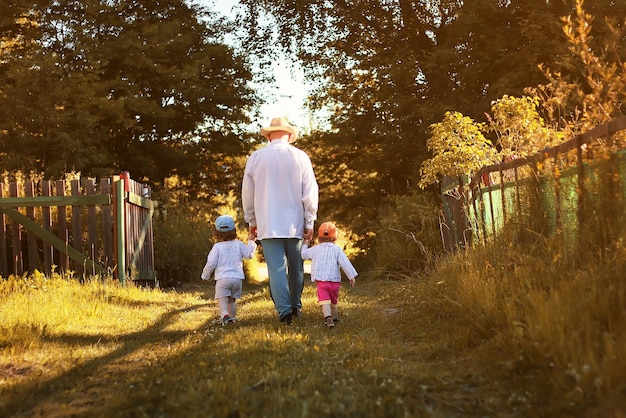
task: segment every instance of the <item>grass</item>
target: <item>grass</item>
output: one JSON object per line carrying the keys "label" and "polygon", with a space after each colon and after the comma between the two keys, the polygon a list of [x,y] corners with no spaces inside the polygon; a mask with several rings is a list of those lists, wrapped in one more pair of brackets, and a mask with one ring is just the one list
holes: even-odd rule
{"label": "grass", "polygon": [[116,282],[94,280],[82,284],[57,275],[48,278],[38,275],[0,280],[0,416],[93,417],[348,417],[587,416],[618,417],[626,408],[625,301],[624,254],[616,254],[615,263],[565,271],[545,255],[511,250],[496,251],[481,250],[440,260],[430,276],[387,274],[383,277],[361,277],[355,288],[343,287],[340,299],[341,324],[332,331],[325,328],[310,282],[304,290],[304,317],[289,327],[279,324],[266,286],[249,285],[238,307],[239,322],[233,327],[221,327],[211,285],[200,283],[162,291],[119,286]]}

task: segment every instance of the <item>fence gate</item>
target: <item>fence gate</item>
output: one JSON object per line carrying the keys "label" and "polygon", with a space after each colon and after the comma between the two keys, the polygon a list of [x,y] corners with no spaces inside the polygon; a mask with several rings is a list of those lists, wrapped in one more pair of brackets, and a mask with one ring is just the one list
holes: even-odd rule
{"label": "fence gate", "polygon": [[159,286],[154,268],[154,253],[152,219],[157,202],[150,200],[151,194],[150,188],[131,179],[128,172],[124,172],[116,183],[116,188],[114,196],[117,225],[115,229],[115,237],[117,260],[117,265],[123,265],[127,268],[118,271],[118,279],[123,282],[129,277],[135,282],[152,286]]}
{"label": "fence gate", "polygon": [[151,189],[135,181],[126,172],[117,177],[101,179],[97,184],[95,179],[83,179],[51,181],[17,181],[0,183],[0,276],[5,277],[41,271],[48,275],[55,271],[72,272],[77,276],[96,275],[113,275],[122,282],[129,278],[141,284],[153,286],[158,285],[154,268],[152,216],[157,204],[150,200]]}

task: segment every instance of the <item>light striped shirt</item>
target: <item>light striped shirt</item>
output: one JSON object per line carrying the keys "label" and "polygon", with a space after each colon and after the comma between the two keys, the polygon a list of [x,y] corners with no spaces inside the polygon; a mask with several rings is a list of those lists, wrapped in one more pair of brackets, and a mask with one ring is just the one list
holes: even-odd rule
{"label": "light striped shirt", "polygon": [[247,245],[239,240],[230,240],[215,243],[207,256],[207,261],[201,274],[201,279],[206,280],[210,279],[212,273],[215,272],[215,280],[226,279],[224,278],[244,280],[243,259],[251,259],[258,245],[253,241],[248,241]]}
{"label": "light striped shirt", "polygon": [[310,248],[307,244],[302,244],[301,253],[303,260],[312,260],[311,269],[311,281],[320,281],[341,282],[341,269],[349,279],[353,279],[357,276],[357,272],[341,248],[332,242],[323,242]]}

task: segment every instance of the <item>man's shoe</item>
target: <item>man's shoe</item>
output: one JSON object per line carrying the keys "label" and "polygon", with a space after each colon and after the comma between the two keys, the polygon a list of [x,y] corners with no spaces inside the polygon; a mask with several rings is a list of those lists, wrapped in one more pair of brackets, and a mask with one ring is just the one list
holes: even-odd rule
{"label": "man's shoe", "polygon": [[290,313],[280,318],[280,320],[281,322],[287,325],[291,325],[292,323],[293,317],[294,316]]}

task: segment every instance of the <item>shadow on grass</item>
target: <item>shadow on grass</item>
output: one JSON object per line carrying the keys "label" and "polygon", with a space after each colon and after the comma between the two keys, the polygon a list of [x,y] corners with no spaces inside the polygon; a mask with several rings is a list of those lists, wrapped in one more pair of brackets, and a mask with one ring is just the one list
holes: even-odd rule
{"label": "shadow on grass", "polygon": [[[1,407],[4,416],[66,416],[99,417],[181,416],[188,417],[225,416],[328,416],[327,409],[339,411],[335,416],[424,416],[426,406],[452,417],[465,410],[466,405],[447,407],[427,392],[431,378],[423,375],[423,364],[415,358],[403,362],[406,346],[398,328],[403,325],[399,315],[386,314],[377,300],[378,293],[366,288],[347,289],[340,301],[341,324],[334,330],[325,329],[312,287],[309,283],[303,296],[305,316],[289,327],[279,323],[269,302],[258,309],[244,306],[268,297],[264,290],[258,289],[249,294],[241,307],[243,321],[231,327],[222,327],[212,315],[187,331],[173,332],[166,330],[169,325],[186,319],[184,315],[206,307],[208,303],[164,313],[155,324],[139,332],[108,338],[121,346],[110,353],[76,366],[56,377],[12,388],[10,401]],[[65,334],[49,341],[88,347],[103,337],[95,335],[82,336]],[[168,345],[185,341],[190,343],[169,351]],[[392,401],[378,404],[380,399]]]}
{"label": "shadow on grass", "polygon": [[[155,324],[141,331],[119,336],[85,335],[77,335],[67,334],[47,338],[48,341],[74,345],[87,346],[103,342],[115,342],[122,345],[110,353],[85,362],[62,373],[58,376],[47,380],[30,381],[22,385],[18,385],[11,389],[12,395],[5,394],[7,401],[1,405],[2,416],[20,416],[24,414],[31,417],[33,408],[42,403],[58,403],[57,397],[60,393],[76,387],[81,387],[80,381],[84,381],[82,386],[89,385],[88,381],[97,376],[102,368],[151,344],[176,341],[188,335],[190,331],[177,331],[165,332],[164,329],[173,322],[179,315],[206,307],[211,304],[207,303],[200,305],[178,309],[164,313]],[[205,327],[212,319],[207,319],[199,328]]]}

